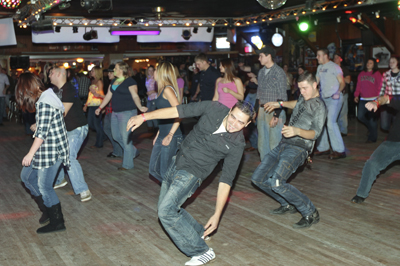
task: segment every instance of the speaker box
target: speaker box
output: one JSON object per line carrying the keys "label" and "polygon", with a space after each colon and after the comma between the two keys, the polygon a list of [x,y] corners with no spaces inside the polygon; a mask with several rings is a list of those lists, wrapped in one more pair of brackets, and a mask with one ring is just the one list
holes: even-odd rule
{"label": "speaker box", "polygon": [[10,68],[13,69],[19,69],[17,68],[27,69],[30,67],[30,63],[29,56],[11,56],[10,59]]}

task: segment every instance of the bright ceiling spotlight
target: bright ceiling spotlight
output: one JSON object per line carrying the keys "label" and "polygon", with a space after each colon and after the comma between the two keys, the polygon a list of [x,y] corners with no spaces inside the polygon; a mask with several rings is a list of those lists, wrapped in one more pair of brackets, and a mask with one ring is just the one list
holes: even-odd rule
{"label": "bright ceiling spotlight", "polygon": [[93,39],[98,39],[98,35],[96,30],[90,30],[89,32],[85,32],[83,36],[83,39],[87,41],[89,41]]}
{"label": "bright ceiling spotlight", "polygon": [[308,30],[309,29],[309,25],[308,23],[303,21],[304,22],[300,22],[298,26],[299,26],[300,31],[304,32]]}

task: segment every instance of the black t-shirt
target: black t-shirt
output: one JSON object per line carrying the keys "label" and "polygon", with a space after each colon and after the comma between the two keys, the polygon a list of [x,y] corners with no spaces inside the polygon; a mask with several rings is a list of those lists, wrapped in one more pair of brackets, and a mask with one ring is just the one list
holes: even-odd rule
{"label": "black t-shirt", "polygon": [[117,88],[114,88],[113,85],[116,79],[115,79],[110,83],[111,85],[112,99],[111,98],[112,104],[113,112],[120,112],[132,110],[136,110],[136,105],[133,100],[131,93],[128,88],[131,86],[137,85],[136,81],[130,77],[128,77],[120,84],[119,84]]}
{"label": "black t-shirt", "polygon": [[67,130],[67,131],[71,131],[79,127],[83,126],[87,124],[87,120],[82,109],[82,105],[79,97],[78,92],[74,86],[69,82],[68,82],[59,90],[62,95],[61,101],[64,103],[72,103],[72,106],[64,118]]}
{"label": "black t-shirt", "polygon": [[210,65],[207,70],[203,71],[200,72],[200,91],[201,95],[200,96],[202,101],[207,100],[212,100],[215,93],[215,84],[217,79],[221,76],[220,72]]}

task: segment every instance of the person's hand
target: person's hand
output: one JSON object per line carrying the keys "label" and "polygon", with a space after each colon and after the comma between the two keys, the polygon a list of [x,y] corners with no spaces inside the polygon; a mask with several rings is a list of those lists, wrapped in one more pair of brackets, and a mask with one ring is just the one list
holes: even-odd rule
{"label": "person's hand", "polygon": [[252,77],[250,80],[251,82],[256,83],[257,82],[257,78],[256,77]]}
{"label": "person's hand", "polygon": [[299,134],[299,129],[295,127],[289,126],[284,125],[281,132],[282,133],[284,137],[288,138],[296,136]]}
{"label": "person's hand", "polygon": [[354,100],[355,103],[358,103],[359,101],[359,97],[355,97]]}
{"label": "person's hand", "polygon": [[366,105],[365,106],[368,111],[372,111],[376,112],[378,108],[377,103],[373,101],[366,103]]}
{"label": "person's hand", "polygon": [[143,113],[144,113],[148,111],[148,108],[143,106],[142,106],[138,109]]}
{"label": "person's hand", "polygon": [[190,99],[193,101],[195,101],[197,97],[197,95],[195,95]]}
{"label": "person's hand", "polygon": [[205,231],[203,235],[205,237],[209,235],[218,228],[219,221],[219,217],[215,215],[213,215],[208,221],[206,225],[204,227]]}
{"label": "person's hand", "polygon": [[245,65],[244,64],[243,62],[239,62],[238,65],[239,68],[241,68]]}
{"label": "person's hand", "polygon": [[140,115],[139,115],[131,117],[128,121],[126,131],[127,131],[131,130],[132,132],[136,129],[141,125],[143,124],[144,120],[142,116]]}
{"label": "person's hand", "polygon": [[96,89],[95,89],[92,87],[89,88],[90,92],[94,95],[97,94]]}
{"label": "person's hand", "polygon": [[29,154],[29,153],[23,158],[22,163],[22,165],[27,167],[28,165],[29,167],[33,158],[33,154]]}
{"label": "person's hand", "polygon": [[173,135],[169,134],[163,139],[162,144],[164,146],[169,146],[170,143],[172,139]]}
{"label": "person's hand", "polygon": [[229,90],[231,90],[225,87],[222,89],[224,91],[222,92],[229,93]]}
{"label": "person's hand", "polygon": [[252,79],[256,79],[256,75],[254,73],[250,72],[247,74],[249,78],[250,77]]}
{"label": "person's hand", "polygon": [[278,124],[279,119],[275,117],[274,117],[270,120],[269,125],[272,129],[273,128]]}
{"label": "person's hand", "polygon": [[[101,109],[99,108],[98,107],[95,111],[95,113],[97,116],[100,115]],[[85,112],[87,111],[85,110],[84,110]]]}
{"label": "person's hand", "polygon": [[[85,104],[83,107],[83,111],[86,112],[87,112],[87,106]],[[96,109],[96,111],[97,111],[97,110]]]}
{"label": "person's hand", "polygon": [[269,113],[273,111],[275,109],[280,108],[280,106],[278,102],[267,102],[269,103],[264,104],[264,110]]}
{"label": "person's hand", "polygon": [[33,124],[30,126],[30,130],[33,132],[37,131],[36,130],[36,124],[37,123]]}

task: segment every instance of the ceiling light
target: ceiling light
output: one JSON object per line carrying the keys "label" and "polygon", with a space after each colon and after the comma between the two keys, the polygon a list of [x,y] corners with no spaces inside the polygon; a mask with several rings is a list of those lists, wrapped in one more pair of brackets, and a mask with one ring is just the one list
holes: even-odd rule
{"label": "ceiling light", "polygon": [[59,33],[61,28],[60,26],[56,26],[55,28],[55,32]]}
{"label": "ceiling light", "polygon": [[87,32],[83,35],[83,39],[87,41],[89,41],[93,39],[98,39],[98,35],[96,30],[89,30],[91,31]]}
{"label": "ceiling light", "polygon": [[190,30],[186,29],[182,31],[182,35],[181,35],[184,40],[188,41],[192,35],[191,34]]}
{"label": "ceiling light", "polygon": [[146,30],[136,29],[138,30],[133,30],[121,28],[116,28],[110,30],[111,35],[125,36],[140,35],[159,35],[161,31],[157,27],[157,29],[146,28]]}
{"label": "ceiling light", "polygon": [[84,61],[84,59],[82,58],[78,58],[75,60],[79,63],[83,63]]}
{"label": "ceiling light", "polygon": [[196,34],[198,33],[198,27],[194,27],[193,29],[193,33]]}
{"label": "ceiling light", "polygon": [[282,6],[286,3],[286,0],[257,0],[258,3],[262,6],[267,9],[269,9],[273,10],[278,8]]}
{"label": "ceiling light", "polygon": [[380,18],[380,13],[379,9],[376,13],[375,11],[376,18]]}
{"label": "ceiling light", "polygon": [[207,33],[211,33],[212,32],[212,28],[211,27],[207,27],[207,31],[206,29]]}
{"label": "ceiling light", "polygon": [[73,28],[73,33],[78,33],[78,28],[79,27],[75,26]]}

